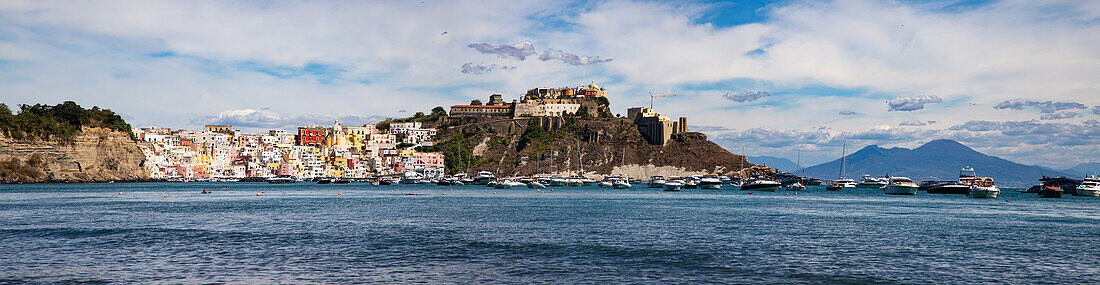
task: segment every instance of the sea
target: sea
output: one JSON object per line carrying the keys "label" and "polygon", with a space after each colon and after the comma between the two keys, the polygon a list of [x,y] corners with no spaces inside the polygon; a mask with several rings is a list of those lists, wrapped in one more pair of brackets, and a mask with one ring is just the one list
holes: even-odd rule
{"label": "sea", "polygon": [[644,283],[795,284],[1100,284],[1100,197],[1043,198],[1006,188],[997,199],[975,199],[959,195],[919,193],[913,196],[888,196],[875,189],[853,189],[833,193],[816,186],[800,192],[749,192],[730,187],[720,190],[687,189],[668,193],[636,184],[632,189],[617,190],[594,187],[553,187],[545,189],[494,189],[483,186],[375,185],[356,183],[341,185],[241,183],[115,183],[79,184],[0,185],[0,283],[281,284],[419,283],[440,284],[514,284],[537,283],[572,284]]}

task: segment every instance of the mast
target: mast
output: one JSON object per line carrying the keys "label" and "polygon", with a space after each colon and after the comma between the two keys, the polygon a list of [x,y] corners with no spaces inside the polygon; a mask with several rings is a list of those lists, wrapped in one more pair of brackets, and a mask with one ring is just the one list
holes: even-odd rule
{"label": "mast", "polygon": [[581,157],[582,157],[580,146],[580,142],[578,139],[577,143],[578,163],[578,176],[582,176],[583,170],[583,162]]}
{"label": "mast", "polygon": [[799,148],[797,153],[796,160],[796,172],[798,172],[800,168],[800,150]]}
{"label": "mast", "polygon": [[846,154],[846,138],[845,138],[842,144],[842,156],[840,162],[840,167],[838,179],[843,177],[844,169],[844,162]]}

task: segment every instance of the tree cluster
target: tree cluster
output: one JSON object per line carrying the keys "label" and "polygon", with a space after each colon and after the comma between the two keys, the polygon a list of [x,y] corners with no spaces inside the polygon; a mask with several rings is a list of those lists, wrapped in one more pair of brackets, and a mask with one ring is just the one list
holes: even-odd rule
{"label": "tree cluster", "polygon": [[20,105],[18,114],[13,114],[12,110],[5,104],[0,103],[0,130],[4,135],[17,140],[71,141],[75,137],[81,134],[82,127],[99,127],[126,132],[130,132],[131,128],[119,115],[108,109],[101,109],[97,106],[87,110],[70,100],[55,106],[41,104],[29,105],[24,104]]}

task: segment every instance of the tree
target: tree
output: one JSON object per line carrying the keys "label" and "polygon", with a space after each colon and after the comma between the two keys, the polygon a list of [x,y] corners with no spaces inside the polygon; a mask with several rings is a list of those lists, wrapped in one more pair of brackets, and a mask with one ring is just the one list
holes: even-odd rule
{"label": "tree", "polygon": [[590,118],[591,116],[588,111],[588,108],[584,106],[580,106],[577,111],[576,114],[578,116],[582,118]]}
{"label": "tree", "polygon": [[470,105],[483,105],[483,104],[480,100],[476,99],[475,99],[471,101]]}
{"label": "tree", "polygon": [[445,109],[439,105],[431,110],[432,115],[439,115],[444,116],[447,114]]}
{"label": "tree", "polygon": [[425,117],[425,114],[422,112],[417,112],[414,114],[414,118],[420,118]]}

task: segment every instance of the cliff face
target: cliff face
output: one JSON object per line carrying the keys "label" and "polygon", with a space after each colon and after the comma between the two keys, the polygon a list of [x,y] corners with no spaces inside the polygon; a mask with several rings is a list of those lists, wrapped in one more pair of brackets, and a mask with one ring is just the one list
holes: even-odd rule
{"label": "cliff face", "polygon": [[744,168],[744,173],[768,173],[772,170],[746,162],[744,156],[732,154],[706,138],[705,134],[690,132],[676,135],[664,146],[647,144],[632,121],[622,118],[563,119],[559,118],[495,119],[451,118],[438,123],[437,147],[447,155],[448,169],[451,173],[484,170],[495,172],[498,176],[511,175],[530,175],[538,173],[575,174],[582,168],[585,175],[625,174],[638,179],[654,175],[679,176],[702,174],[736,175]]}
{"label": "cliff face", "polygon": [[92,128],[84,127],[79,135],[69,142],[18,141],[0,136],[0,180],[7,183],[54,182],[141,181],[149,177],[143,166],[145,158],[141,150],[128,133],[104,128]]}

